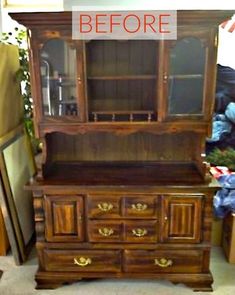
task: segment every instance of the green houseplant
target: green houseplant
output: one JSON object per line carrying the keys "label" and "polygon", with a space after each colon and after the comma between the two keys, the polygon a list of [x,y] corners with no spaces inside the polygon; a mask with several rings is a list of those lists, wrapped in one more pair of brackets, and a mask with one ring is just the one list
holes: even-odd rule
{"label": "green houseplant", "polygon": [[234,171],[235,169],[235,151],[233,148],[229,147],[227,149],[221,150],[217,148],[216,148],[206,157],[206,161],[216,166],[225,166]]}
{"label": "green houseplant", "polygon": [[19,69],[16,74],[17,78],[21,85],[21,91],[23,100],[24,110],[24,122],[26,130],[31,140],[34,152],[37,153],[39,150],[39,141],[35,137],[34,129],[33,124],[33,109],[31,93],[30,81],[29,64],[29,60],[27,46],[27,34],[26,30],[20,29],[16,27],[13,32],[2,33],[1,42],[8,44],[18,45],[19,51],[19,61],[20,65]]}

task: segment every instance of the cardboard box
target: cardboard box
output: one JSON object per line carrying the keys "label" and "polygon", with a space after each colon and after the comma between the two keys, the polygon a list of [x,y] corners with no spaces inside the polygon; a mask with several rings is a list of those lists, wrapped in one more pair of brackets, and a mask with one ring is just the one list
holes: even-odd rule
{"label": "cardboard box", "polygon": [[231,213],[226,216],[223,223],[223,233],[222,244],[224,251],[225,254],[229,263],[235,263],[235,213]]}
{"label": "cardboard box", "polygon": [[221,246],[222,242],[222,234],[223,224],[223,220],[218,218],[214,217],[212,225],[212,235],[211,240],[212,246]]}

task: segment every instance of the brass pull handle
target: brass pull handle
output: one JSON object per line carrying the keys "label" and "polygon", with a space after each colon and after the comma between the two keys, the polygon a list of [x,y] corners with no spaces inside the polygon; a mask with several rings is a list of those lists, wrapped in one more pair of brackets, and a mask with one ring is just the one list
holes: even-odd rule
{"label": "brass pull handle", "polygon": [[99,209],[104,212],[107,212],[113,209],[113,205],[110,203],[102,202],[104,203],[99,203],[98,206]]}
{"label": "brass pull handle", "polygon": [[169,260],[165,258],[156,259],[158,258],[154,259],[154,264],[160,267],[165,268],[173,265],[173,261],[169,259]]}
{"label": "brass pull handle", "polygon": [[146,204],[136,203],[138,204],[133,204],[131,205],[132,209],[140,212],[141,211],[145,211],[148,207],[148,205]]}
{"label": "brass pull handle", "polygon": [[78,258],[74,258],[74,264],[79,266],[84,267],[92,263],[91,259],[90,258],[80,257]]}
{"label": "brass pull handle", "polygon": [[138,236],[136,237],[141,237],[146,235],[147,234],[147,230],[146,229],[136,228],[138,229],[133,229],[132,231],[133,235]]}
{"label": "brass pull handle", "polygon": [[108,228],[104,227],[105,228],[99,228],[98,230],[99,234],[106,237],[111,236],[114,232],[112,228]]}

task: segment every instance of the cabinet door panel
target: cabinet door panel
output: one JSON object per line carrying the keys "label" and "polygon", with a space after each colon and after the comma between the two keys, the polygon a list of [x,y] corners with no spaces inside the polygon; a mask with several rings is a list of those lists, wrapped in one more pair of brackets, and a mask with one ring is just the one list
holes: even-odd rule
{"label": "cabinet door panel", "polygon": [[45,207],[46,229],[46,237],[47,241],[82,241],[83,239],[83,225],[82,221],[83,205],[83,198],[80,196],[45,196]]}
{"label": "cabinet door panel", "polygon": [[42,30],[41,32],[37,32],[37,36],[33,38],[32,46],[33,48],[35,61],[32,70],[35,81],[35,87],[37,104],[36,113],[38,121],[62,121],[66,122],[75,121],[84,121],[86,117],[86,101],[84,81],[84,43],[81,41],[76,41],[72,40],[71,32],[64,30]]}
{"label": "cabinet door panel", "polygon": [[212,105],[214,97],[215,85],[214,83],[216,68],[214,61],[216,52],[216,30],[209,28],[205,28],[195,31],[194,27],[190,28],[181,27],[178,31],[178,36],[177,41],[165,41],[161,43],[161,51],[162,58],[160,58],[162,65],[159,70],[159,84],[163,86],[159,90],[159,107],[161,110],[159,120],[195,120],[199,119],[210,120],[212,115]]}
{"label": "cabinet door panel", "polygon": [[162,217],[162,241],[167,242],[193,243],[199,243],[201,238],[201,230],[202,208],[202,204],[203,196],[187,196],[163,196]]}

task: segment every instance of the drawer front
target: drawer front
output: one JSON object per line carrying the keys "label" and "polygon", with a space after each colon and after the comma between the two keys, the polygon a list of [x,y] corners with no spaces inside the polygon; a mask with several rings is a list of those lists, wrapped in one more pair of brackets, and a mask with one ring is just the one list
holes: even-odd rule
{"label": "drawer front", "polygon": [[124,232],[125,236],[124,238],[126,242],[135,243],[153,243],[157,242],[158,238],[157,229],[157,221],[152,221],[146,220],[140,221],[137,220],[133,221],[126,221],[124,224]]}
{"label": "drawer front", "polygon": [[121,216],[121,196],[115,195],[89,195],[87,199],[88,205],[88,214],[89,218],[110,218],[108,219],[116,218],[120,218]]}
{"label": "drawer front", "polygon": [[45,267],[47,271],[51,271],[62,272],[66,271],[71,272],[119,272],[121,269],[121,251],[103,251],[71,250],[64,251],[62,250],[45,250],[44,253]]}
{"label": "drawer front", "polygon": [[144,195],[142,196],[127,196],[123,197],[123,213],[124,217],[131,218],[152,218],[156,219],[157,217],[157,204],[158,204],[157,200],[158,200],[156,196],[148,196]]}
{"label": "drawer front", "polygon": [[123,240],[123,225],[121,221],[109,220],[105,221],[101,220],[95,221],[89,221],[88,226],[88,235],[89,241],[94,242],[122,242]]}
{"label": "drawer front", "polygon": [[170,250],[166,251],[138,250],[124,250],[124,271],[129,272],[162,273],[160,272],[169,273],[196,273],[202,271],[203,259],[203,252],[195,250]]}
{"label": "drawer front", "polygon": [[145,220],[141,221],[135,220],[136,221],[113,220],[102,221],[100,220],[88,221],[88,237],[90,242],[116,242],[139,243],[156,243],[158,239],[157,230],[157,221],[153,221]]}
{"label": "drawer front", "polygon": [[88,195],[88,214],[89,218],[110,219],[118,219],[122,218],[135,219],[157,219],[158,205],[158,197],[156,196],[144,195],[106,195],[102,195]]}

